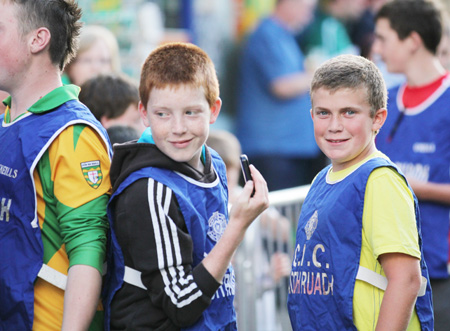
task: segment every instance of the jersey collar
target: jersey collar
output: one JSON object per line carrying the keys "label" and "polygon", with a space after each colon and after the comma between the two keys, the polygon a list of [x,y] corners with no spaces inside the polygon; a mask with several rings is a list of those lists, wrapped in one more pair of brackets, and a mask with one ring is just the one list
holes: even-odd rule
{"label": "jersey collar", "polygon": [[[56,108],[60,106],[66,102],[70,100],[78,99],[78,95],[80,91],[80,87],[70,84],[72,85],[64,85],[55,89],[46,95],[41,98],[34,104],[24,113],[17,117],[16,119],[18,119],[28,112],[36,114],[41,114],[47,112]],[[5,123],[11,123],[10,117],[11,95],[4,100],[4,102],[7,106],[4,119]]]}

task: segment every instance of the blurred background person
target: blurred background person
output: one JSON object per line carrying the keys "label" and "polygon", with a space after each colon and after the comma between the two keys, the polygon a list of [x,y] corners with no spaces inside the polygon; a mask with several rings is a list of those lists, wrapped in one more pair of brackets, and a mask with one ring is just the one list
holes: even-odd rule
{"label": "blurred background person", "polygon": [[71,83],[80,86],[87,80],[99,74],[112,73],[121,73],[121,68],[118,42],[114,34],[108,29],[99,25],[87,25],[82,28],[80,36],[79,48],[76,56],[65,68],[63,79],[64,84]]}
{"label": "blurred background person", "polygon": [[360,17],[355,20],[354,19],[350,20],[345,23],[347,31],[351,41],[359,50],[360,55],[373,61],[381,71],[388,89],[404,82],[406,78],[402,73],[392,73],[387,71],[386,65],[378,55],[373,53],[372,47],[375,39],[375,16],[378,11],[388,0],[366,0],[366,8]]}
{"label": "blurred background person", "polygon": [[438,47],[437,51],[437,55],[442,65],[446,70],[450,70],[450,14],[448,11],[443,14],[443,31],[441,41]]}
{"label": "blurred background person", "polygon": [[319,4],[313,21],[297,38],[302,49],[312,66],[315,67],[330,58],[341,54],[359,54],[360,50],[352,41],[346,28],[346,24],[359,19],[367,8],[367,0],[319,0]]}
{"label": "blurred background person", "polygon": [[450,95],[449,72],[443,67],[437,56],[437,49],[442,39],[443,21],[443,12],[439,2],[431,0],[404,0],[387,2],[376,14],[376,38],[372,50],[381,56],[389,71],[404,74],[407,79],[404,83],[389,90],[388,97],[388,116],[382,129],[376,137],[377,148],[398,165],[406,177],[418,200],[421,217],[424,258],[427,264],[433,293],[433,305],[436,331],[448,330],[450,323],[449,307],[450,285],[450,277],[448,266],[450,248],[448,239],[450,234],[449,220],[450,206],[450,133],[449,129]]}
{"label": "blurred background person", "polygon": [[305,71],[303,55],[296,42],[295,35],[311,21],[317,0],[277,0],[272,14],[262,20],[245,42],[240,60],[239,93],[236,122],[237,126],[237,135],[243,150],[265,178],[271,191],[310,183],[314,176],[323,166],[318,159],[321,155],[314,139],[312,122],[310,116],[310,104],[308,92],[312,73]]}
{"label": "blurred background person", "polygon": [[116,125],[124,125],[134,128],[139,135],[144,131],[145,127],[140,116],[138,111],[139,95],[137,84],[130,78],[122,74],[101,74],[86,81],[81,87],[81,91],[79,95],[80,101],[86,105],[106,129]]}
{"label": "blurred background person", "polygon": [[375,38],[375,16],[378,11],[388,0],[365,0],[365,9],[359,17],[353,17],[353,19],[348,19],[343,21],[344,23],[351,41],[358,49],[360,55],[373,61],[380,70],[382,74],[388,89],[404,82],[406,78],[402,73],[392,73],[387,71],[386,65],[378,55],[373,53],[372,48]]}
{"label": "blurred background person", "polygon": [[125,125],[113,125],[106,130],[108,134],[111,144],[113,145],[117,143],[122,143],[130,141],[139,139],[140,136],[135,128]]}
{"label": "blurred background person", "polygon": [[373,42],[375,38],[375,14],[387,0],[365,0],[365,8],[361,15],[355,19],[347,20],[345,24],[348,34],[352,43],[358,47],[360,55],[366,58],[371,59],[372,53],[371,51]]}

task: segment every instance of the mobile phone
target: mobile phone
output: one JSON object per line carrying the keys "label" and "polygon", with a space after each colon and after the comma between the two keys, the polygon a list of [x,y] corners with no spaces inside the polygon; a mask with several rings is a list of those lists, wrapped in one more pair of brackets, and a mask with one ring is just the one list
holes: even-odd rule
{"label": "mobile phone", "polygon": [[252,178],[249,167],[249,161],[247,155],[243,154],[240,157],[241,168],[242,170],[244,181],[246,182],[250,180],[252,180]]}

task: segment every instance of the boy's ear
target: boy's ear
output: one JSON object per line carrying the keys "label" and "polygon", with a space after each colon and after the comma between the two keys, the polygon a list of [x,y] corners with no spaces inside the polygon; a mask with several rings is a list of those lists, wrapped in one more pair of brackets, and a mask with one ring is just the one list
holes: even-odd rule
{"label": "boy's ear", "polygon": [[109,120],[104,114],[100,119],[100,122],[104,128],[108,128]]}
{"label": "boy's ear", "polygon": [[141,101],[139,101],[138,106],[139,113],[142,119],[145,126],[148,127],[150,126],[149,119],[148,121],[147,115],[147,111],[145,107]]}
{"label": "boy's ear", "polygon": [[421,37],[416,31],[412,31],[408,37],[409,39],[410,49],[414,52],[418,49],[423,46],[423,41]]}
{"label": "boy's ear", "polygon": [[373,119],[372,131],[374,132],[378,132],[384,124],[385,121],[387,117],[387,109],[383,108],[377,110]]}
{"label": "boy's ear", "polygon": [[210,123],[211,124],[215,123],[215,122],[217,119],[220,112],[221,107],[222,103],[222,102],[220,98],[217,98],[214,104],[211,108]]}
{"label": "boy's ear", "polygon": [[31,35],[30,36],[30,47],[31,53],[35,54],[40,52],[48,46],[50,42],[51,36],[51,35],[50,31],[46,28],[44,26],[33,31]]}

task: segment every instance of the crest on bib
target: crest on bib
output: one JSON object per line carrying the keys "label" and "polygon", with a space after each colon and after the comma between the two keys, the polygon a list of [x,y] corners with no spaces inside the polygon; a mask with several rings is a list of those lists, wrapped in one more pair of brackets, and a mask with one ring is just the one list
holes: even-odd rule
{"label": "crest on bib", "polygon": [[318,221],[318,211],[316,210],[307,223],[304,228],[307,238],[308,241],[312,236],[317,227]]}
{"label": "crest on bib", "polygon": [[100,185],[102,183],[103,175],[101,169],[100,162],[98,159],[97,161],[93,161],[85,162],[81,163],[81,167],[82,169],[83,175],[86,181],[92,188],[97,189]]}
{"label": "crest on bib", "polygon": [[214,212],[213,214],[208,221],[208,230],[207,234],[213,241],[217,242],[221,237],[227,225],[227,221],[225,215],[222,214],[218,212]]}

